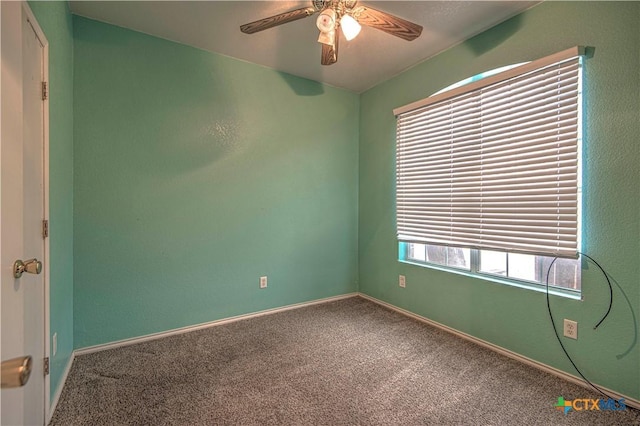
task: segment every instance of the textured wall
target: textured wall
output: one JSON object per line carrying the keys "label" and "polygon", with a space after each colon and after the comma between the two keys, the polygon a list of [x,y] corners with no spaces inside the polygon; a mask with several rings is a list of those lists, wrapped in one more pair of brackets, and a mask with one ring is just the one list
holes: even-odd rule
{"label": "textured wall", "polygon": [[[75,348],[80,348],[284,305],[357,291],[357,172],[359,99],[357,95],[186,46],[79,17],[74,17],[74,139],[74,257],[75,263],[74,306]],[[260,275],[269,276],[269,289],[258,289]]]}
{"label": "textured wall", "polygon": [[57,333],[57,353],[54,357],[51,347],[51,396],[55,393],[74,346],[73,337],[73,101],[73,46],[72,19],[67,2],[28,2],[49,43],[49,84],[50,94],[49,109],[50,129],[49,152],[50,204],[49,210],[50,230],[50,334]]}
{"label": "textured wall", "polygon": [[[597,331],[591,329],[607,309],[608,288],[600,272],[593,265],[583,272],[583,301],[552,296],[552,306],[557,318],[571,318],[579,322],[579,341],[566,341],[566,347],[587,376],[597,383],[636,398],[640,398],[640,348],[638,344],[638,319],[640,315],[640,196],[639,148],[640,120],[640,32],[636,24],[640,21],[640,2],[546,2],[443,53],[372,89],[361,96],[361,121],[359,167],[359,273],[360,291],[539,361],[575,374],[555,339],[549,320],[543,293],[499,284],[480,279],[399,263],[395,236],[394,177],[395,123],[392,109],[425,97],[452,83],[496,67],[539,58],[576,45],[595,46],[595,56],[586,62],[586,143],[584,155],[584,219],[583,250],[599,261],[615,280],[614,307],[608,318]],[[399,272],[407,277],[407,289],[399,288],[397,282]]]}

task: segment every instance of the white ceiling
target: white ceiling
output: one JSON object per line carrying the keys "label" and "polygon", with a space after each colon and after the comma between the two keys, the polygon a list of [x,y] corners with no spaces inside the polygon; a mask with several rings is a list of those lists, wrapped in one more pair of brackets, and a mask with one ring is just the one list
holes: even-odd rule
{"label": "white ceiling", "polygon": [[317,43],[318,31],[315,24],[316,15],[250,35],[240,33],[239,25],[312,4],[308,1],[71,1],[71,11],[76,14],[236,58],[360,93],[414,65],[487,29],[529,8],[539,1],[369,1],[360,2],[424,26],[422,34],[418,39],[409,42],[372,28],[364,27],[357,38],[349,42],[341,38],[338,63],[324,67],[320,63],[321,45]]}

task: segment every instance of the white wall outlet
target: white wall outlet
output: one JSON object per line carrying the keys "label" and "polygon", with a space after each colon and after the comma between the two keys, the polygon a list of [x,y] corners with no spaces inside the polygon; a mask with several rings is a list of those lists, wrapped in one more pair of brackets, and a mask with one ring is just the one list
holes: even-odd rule
{"label": "white wall outlet", "polygon": [[52,337],[52,349],[53,353],[52,356],[56,356],[57,350],[57,333],[54,333]]}
{"label": "white wall outlet", "polygon": [[260,288],[267,288],[267,276],[263,276],[261,277],[260,278]]}
{"label": "white wall outlet", "polygon": [[407,287],[406,286],[406,279],[404,275],[399,275],[399,286],[403,288]]}
{"label": "white wall outlet", "polygon": [[569,338],[576,339],[578,338],[578,323],[575,321],[564,319],[564,336]]}

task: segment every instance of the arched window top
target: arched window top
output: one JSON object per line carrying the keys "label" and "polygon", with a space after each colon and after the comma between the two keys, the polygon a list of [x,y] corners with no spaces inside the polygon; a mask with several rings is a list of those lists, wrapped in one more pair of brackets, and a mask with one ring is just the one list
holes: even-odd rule
{"label": "arched window top", "polygon": [[525,64],[529,62],[522,62],[497,68],[477,74],[477,75],[464,79],[456,83],[450,85],[446,87],[431,95],[430,97],[452,90],[485,78]]}

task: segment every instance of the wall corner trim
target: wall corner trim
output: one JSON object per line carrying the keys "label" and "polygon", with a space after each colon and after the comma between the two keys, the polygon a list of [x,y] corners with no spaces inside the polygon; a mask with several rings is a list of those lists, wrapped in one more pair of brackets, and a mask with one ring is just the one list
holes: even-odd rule
{"label": "wall corner trim", "polygon": [[52,418],[62,393],[62,391],[65,385],[72,366],[73,362],[75,358],[75,351],[72,352],[66,365],[52,400],[50,401],[50,405],[46,421],[47,426]]}

